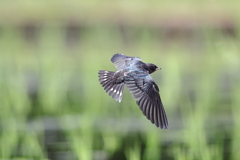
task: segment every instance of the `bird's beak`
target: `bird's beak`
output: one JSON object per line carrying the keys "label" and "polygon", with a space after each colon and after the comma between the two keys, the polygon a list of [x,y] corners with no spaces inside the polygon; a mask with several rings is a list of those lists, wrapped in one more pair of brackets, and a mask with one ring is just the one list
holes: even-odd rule
{"label": "bird's beak", "polygon": [[156,70],[160,70],[162,69],[158,67],[157,69],[156,67]]}

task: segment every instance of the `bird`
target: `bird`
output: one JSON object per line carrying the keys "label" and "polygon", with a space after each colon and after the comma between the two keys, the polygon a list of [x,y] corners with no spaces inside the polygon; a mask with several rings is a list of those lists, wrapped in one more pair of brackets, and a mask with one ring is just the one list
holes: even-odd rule
{"label": "bird", "polygon": [[156,71],[162,69],[151,63],[145,63],[138,57],[132,57],[124,55],[120,53],[117,53],[112,56],[111,61],[117,69],[116,73],[115,71],[98,70],[98,75],[100,83],[108,95],[120,103],[122,101],[124,86],[125,85],[129,90],[136,102],[142,112],[146,117],[149,120],[159,128],[164,129],[168,129],[168,122],[167,118],[159,92],[159,88],[150,75]]}

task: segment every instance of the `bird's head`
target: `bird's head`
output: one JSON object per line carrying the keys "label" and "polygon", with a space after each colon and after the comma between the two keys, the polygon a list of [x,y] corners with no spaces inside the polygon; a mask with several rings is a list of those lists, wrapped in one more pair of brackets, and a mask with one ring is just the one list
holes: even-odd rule
{"label": "bird's head", "polygon": [[150,74],[156,71],[162,69],[156,66],[156,65],[149,63],[147,63],[148,67],[149,74]]}

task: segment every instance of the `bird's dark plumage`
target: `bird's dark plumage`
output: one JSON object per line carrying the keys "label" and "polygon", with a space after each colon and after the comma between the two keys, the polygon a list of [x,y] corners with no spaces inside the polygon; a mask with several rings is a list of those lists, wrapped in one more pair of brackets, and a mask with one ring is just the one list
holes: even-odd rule
{"label": "bird's dark plumage", "polygon": [[123,55],[124,54],[116,53],[111,59],[112,62],[118,70],[117,72],[99,70],[99,80],[101,84],[109,95],[117,101],[121,102],[123,94],[124,83],[130,91],[144,115],[154,124],[158,127],[165,129],[169,128],[168,127],[168,122],[159,93],[159,89],[158,87],[150,75],[148,75],[152,73],[159,69],[156,65],[149,63],[143,63],[140,58],[136,57],[131,57]]}

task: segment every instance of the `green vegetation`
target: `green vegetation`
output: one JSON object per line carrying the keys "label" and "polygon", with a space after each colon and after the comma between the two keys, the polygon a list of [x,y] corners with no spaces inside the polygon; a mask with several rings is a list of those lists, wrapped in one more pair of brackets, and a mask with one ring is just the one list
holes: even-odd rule
{"label": "green vegetation", "polygon": [[[23,160],[38,159],[59,159],[102,160],[106,159],[115,160],[151,160],[159,159],[182,160],[220,160],[229,159],[236,160],[240,159],[239,149],[240,145],[240,82],[240,65],[239,28],[233,19],[239,18],[236,6],[220,2],[221,8],[214,13],[228,13],[233,17],[226,23],[231,25],[208,23],[207,14],[199,16],[201,24],[187,28],[193,23],[177,26],[161,22],[155,23],[159,17],[153,13],[158,13],[162,18],[167,12],[166,8],[160,11],[150,4],[137,3],[139,7],[134,9],[130,12],[128,1],[113,5],[112,14],[106,14],[106,8],[96,11],[96,15],[89,14],[96,6],[90,3],[83,5],[87,8],[78,12],[78,4],[72,3],[73,10],[68,14],[61,12],[62,2],[50,12],[52,4],[43,11],[44,5],[39,1],[34,5],[27,1],[18,7],[6,2],[5,9],[1,5],[0,15],[8,15],[9,19],[5,21],[0,16],[0,159],[19,159]],[[145,62],[152,62],[163,69],[151,75],[159,86],[161,95],[169,121],[169,130],[160,130],[144,117],[126,87],[125,88],[123,100],[120,104],[107,95],[99,83],[97,73],[99,69],[115,71],[115,67],[110,61],[111,56],[117,52],[140,57]],[[116,14],[114,8],[127,10],[122,16]],[[15,12],[11,15],[8,9],[11,5],[15,6]],[[189,12],[182,15],[191,15],[194,10],[189,7]],[[141,17],[149,12],[151,18]],[[140,17],[133,18],[137,13],[142,13]],[[170,5],[164,2],[163,8]],[[129,13],[129,17],[123,18],[126,13]],[[20,18],[13,17],[19,13]],[[189,6],[197,6],[189,2]],[[202,12],[199,6],[197,12]],[[115,22],[113,16],[118,16]],[[208,6],[204,2],[201,6]],[[66,4],[68,9],[71,4]],[[210,7],[205,9],[210,12]],[[42,18],[40,12],[44,12]],[[218,18],[215,22],[221,22]]]}

